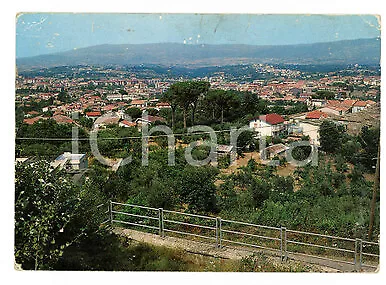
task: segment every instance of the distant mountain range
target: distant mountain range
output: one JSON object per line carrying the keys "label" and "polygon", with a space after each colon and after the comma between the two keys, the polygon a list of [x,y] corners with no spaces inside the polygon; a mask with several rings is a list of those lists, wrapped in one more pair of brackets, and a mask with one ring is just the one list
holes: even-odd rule
{"label": "distant mountain range", "polygon": [[373,38],[308,44],[269,46],[262,46],[231,44],[223,45],[210,45],[206,44],[194,45],[171,43],[139,44],[126,44],[112,45],[108,44],[76,49],[68,51],[31,57],[17,58],[16,62],[18,69],[22,70],[34,68],[80,65],[126,65],[155,64],[167,66],[201,67],[206,66],[220,66],[238,64],[267,63],[278,64],[366,64],[371,65],[380,63],[381,39]]}

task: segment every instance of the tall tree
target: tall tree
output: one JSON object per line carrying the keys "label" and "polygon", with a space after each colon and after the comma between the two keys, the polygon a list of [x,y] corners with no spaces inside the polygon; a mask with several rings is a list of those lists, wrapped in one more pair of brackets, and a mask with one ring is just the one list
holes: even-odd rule
{"label": "tall tree", "polygon": [[216,90],[209,90],[209,91],[205,97],[204,100],[204,109],[208,111],[210,115],[212,120],[215,120],[215,115],[217,107],[216,102],[217,97],[217,93]]}
{"label": "tall tree", "polygon": [[192,104],[192,123],[194,126],[195,114],[197,106],[197,103],[201,96],[207,93],[209,89],[210,85],[210,83],[205,81],[195,81],[190,83],[191,87],[190,88],[190,96]]}
{"label": "tall tree", "polygon": [[189,107],[192,107],[192,122],[194,125],[194,117],[198,101],[201,95],[207,92],[209,89],[210,83],[203,81],[190,81],[186,82],[178,82],[172,85],[170,89],[175,96],[176,96],[176,100],[178,104],[183,111],[184,124],[184,128],[188,127],[187,126],[187,114]]}
{"label": "tall tree", "polygon": [[231,93],[226,91],[220,90],[218,90],[217,93],[216,100],[217,98],[216,103],[220,110],[221,114],[221,123],[224,123],[224,112],[225,110],[229,110],[236,102],[236,100],[235,96]]}
{"label": "tall tree", "polygon": [[173,87],[174,88],[170,88],[165,92],[163,93],[162,98],[161,97],[162,102],[167,102],[171,106],[172,124],[172,129],[174,129],[175,125],[175,115],[178,104],[177,96],[175,92],[175,88]]}

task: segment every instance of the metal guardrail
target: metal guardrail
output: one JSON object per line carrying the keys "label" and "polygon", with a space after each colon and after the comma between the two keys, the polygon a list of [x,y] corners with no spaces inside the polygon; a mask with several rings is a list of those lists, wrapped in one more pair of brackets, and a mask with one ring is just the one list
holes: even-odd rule
{"label": "metal guardrail", "polygon": [[[277,252],[283,261],[288,260],[288,254],[304,256],[323,260],[352,265],[359,271],[364,267],[376,269],[379,262],[379,243],[362,240],[294,230],[290,230],[285,227],[273,227],[213,217],[180,212],[131,204],[127,204],[109,201],[107,212],[110,218],[102,223],[119,223],[147,229],[158,232],[161,237],[165,237],[167,233],[189,236],[207,240],[214,240],[217,248],[222,248],[224,244],[239,245]],[[373,248],[373,253],[365,250],[369,248]],[[122,208],[117,210],[113,206]],[[341,258],[336,258],[339,254]]]}

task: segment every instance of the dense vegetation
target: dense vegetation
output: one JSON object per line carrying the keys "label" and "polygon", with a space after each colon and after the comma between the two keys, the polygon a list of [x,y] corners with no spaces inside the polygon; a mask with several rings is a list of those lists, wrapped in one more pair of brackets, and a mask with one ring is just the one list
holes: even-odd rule
{"label": "dense vegetation", "polygon": [[[38,159],[31,164],[17,164],[15,182],[15,259],[26,269],[154,270],[158,269],[187,270],[182,259],[158,258],[159,254],[174,257],[174,253],[141,245],[128,245],[99,225],[105,217],[98,206],[109,200],[209,215],[273,226],[351,237],[375,240],[379,232],[379,196],[377,202],[374,234],[370,237],[366,236],[368,225],[373,183],[365,179],[365,175],[374,171],[379,141],[379,128],[363,128],[358,136],[351,136],[345,132],[345,128],[330,121],[324,121],[320,129],[320,148],[318,165],[299,167],[289,176],[280,176],[276,167],[264,166],[251,159],[247,165],[230,174],[226,174],[220,170],[229,166],[226,158],[220,159],[218,166],[210,165],[200,167],[190,166],[184,158],[185,144],[209,136],[196,134],[179,136],[175,156],[175,165],[168,165],[166,138],[156,138],[149,148],[149,165],[141,165],[142,153],[140,134],[136,128],[109,127],[98,132],[100,153],[110,157],[132,157],[131,163],[121,166],[116,172],[92,158],[86,177],[80,185],[72,183],[72,177],[62,171],[50,171],[48,163]],[[177,133],[185,133],[186,127],[196,124],[207,124],[218,130],[226,130],[232,127],[242,127],[250,118],[269,112],[272,107],[252,93],[214,90],[209,90],[206,82],[178,83],[166,93],[163,99],[172,105],[172,110],[160,112]],[[17,136],[31,139],[17,140],[16,149],[19,155],[35,155],[48,161],[62,152],[71,150],[71,141],[54,140],[42,142],[39,138],[71,138],[72,125],[58,124],[52,120],[43,120],[32,125],[20,124],[17,130]],[[254,150],[259,143],[250,132],[244,132],[239,139],[239,154]],[[205,159],[208,155],[208,147],[198,146],[191,152],[194,159]],[[218,132],[218,143],[229,144],[229,132]],[[79,151],[89,153],[89,141],[81,141]],[[79,132],[80,138],[87,138],[88,127],[82,127]],[[298,157],[307,157],[307,149],[294,151]],[[137,259],[121,261],[127,256],[136,255],[140,252]],[[296,111],[303,106],[293,105]],[[269,139],[274,142],[281,138]]]}

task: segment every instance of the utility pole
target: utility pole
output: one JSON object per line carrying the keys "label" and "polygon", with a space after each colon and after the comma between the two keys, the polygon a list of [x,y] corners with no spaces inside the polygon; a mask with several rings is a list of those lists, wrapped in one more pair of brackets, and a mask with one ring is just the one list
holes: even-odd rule
{"label": "utility pole", "polygon": [[370,218],[368,236],[369,240],[371,240],[372,235],[373,231],[374,220],[375,216],[375,209],[377,194],[380,188],[380,142],[378,146],[378,151],[375,176],[375,181],[373,189],[373,194],[371,203]]}

